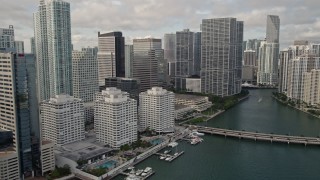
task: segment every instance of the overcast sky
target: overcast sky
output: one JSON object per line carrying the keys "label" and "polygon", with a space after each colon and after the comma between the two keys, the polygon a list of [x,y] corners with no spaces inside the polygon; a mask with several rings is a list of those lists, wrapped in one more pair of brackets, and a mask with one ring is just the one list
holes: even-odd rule
{"label": "overcast sky", "polygon": [[[208,18],[227,17],[234,17],[244,22],[244,40],[252,38],[264,39],[266,28],[266,17],[268,14],[279,15],[281,23],[280,34],[280,38],[281,48],[288,46],[296,39],[305,40],[309,40],[313,42],[319,42],[320,38],[320,0],[65,0],[71,4],[72,39],[75,49],[79,49],[82,47],[93,46],[97,46],[97,32],[121,31],[126,38],[126,42],[130,43],[132,38],[149,36],[162,38],[164,34],[174,32],[188,28],[193,31],[200,31],[199,27],[202,19]],[[0,13],[0,23],[1,27],[7,27],[14,24],[16,40],[24,40],[26,52],[30,52],[30,46],[29,39],[34,35],[33,26],[33,13],[37,11],[39,0],[1,0]]]}

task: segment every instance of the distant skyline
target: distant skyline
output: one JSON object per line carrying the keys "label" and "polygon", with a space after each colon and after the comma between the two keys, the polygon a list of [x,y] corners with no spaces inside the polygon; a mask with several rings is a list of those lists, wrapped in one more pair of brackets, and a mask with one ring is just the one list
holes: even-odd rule
{"label": "distant skyline", "polygon": [[[122,31],[126,41],[132,43],[132,39],[138,37],[153,36],[151,37],[162,38],[164,34],[179,31],[188,28],[192,31],[200,31],[200,24],[202,19],[222,17],[234,17],[244,22],[244,40],[254,38],[265,39],[266,27],[266,19],[268,14],[277,15],[281,18],[280,41],[280,50],[293,43],[293,40],[308,40],[312,42],[320,42],[320,12],[317,10],[320,5],[320,1],[316,0],[251,0],[230,0],[226,1],[216,0],[203,0],[199,1],[185,0],[174,0],[176,1],[164,0],[159,1],[153,0],[89,0],[64,0],[71,3],[72,42],[75,49],[90,46],[97,46],[98,42],[97,32],[101,32]],[[10,24],[14,26],[16,40],[21,40],[25,42],[25,51],[30,53],[30,38],[34,35],[33,28],[33,14],[38,8],[39,0],[24,0],[22,1],[5,1],[1,2],[0,13],[1,18],[0,21],[1,27],[7,28]]]}

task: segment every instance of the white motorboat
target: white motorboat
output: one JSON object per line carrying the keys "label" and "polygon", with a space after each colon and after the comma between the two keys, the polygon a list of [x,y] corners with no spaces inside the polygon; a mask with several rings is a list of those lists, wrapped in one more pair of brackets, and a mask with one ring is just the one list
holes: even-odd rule
{"label": "white motorboat", "polygon": [[143,177],[147,175],[147,173],[142,173],[141,176]]}
{"label": "white motorboat", "polygon": [[146,167],[146,170],[145,168],[144,173],[147,173],[153,169],[150,167]]}
{"label": "white motorboat", "polygon": [[171,150],[168,150],[164,151],[164,154],[167,154],[171,152]]}
{"label": "white motorboat", "polygon": [[141,180],[141,178],[136,176],[132,174],[131,174],[124,179],[126,180]]}
{"label": "white motorboat", "polygon": [[165,156],[160,156],[160,158],[158,159],[162,160],[166,158]]}
{"label": "white motorboat", "polygon": [[174,147],[178,145],[178,143],[176,142],[172,142],[167,145],[170,147]]}
{"label": "white motorboat", "polygon": [[164,160],[169,161],[170,161],[172,157],[168,157]]}
{"label": "white motorboat", "polygon": [[193,130],[192,135],[195,136],[204,136],[204,133],[200,133],[196,131],[198,130]]}
{"label": "white motorboat", "polygon": [[140,176],[138,175],[142,175],[140,174],[144,171],[143,170],[139,170],[141,169],[137,170],[135,175]]}
{"label": "white motorboat", "polygon": [[133,169],[131,169],[130,174],[135,174],[135,170]]}
{"label": "white motorboat", "polygon": [[174,156],[176,156],[180,153],[175,153]]}

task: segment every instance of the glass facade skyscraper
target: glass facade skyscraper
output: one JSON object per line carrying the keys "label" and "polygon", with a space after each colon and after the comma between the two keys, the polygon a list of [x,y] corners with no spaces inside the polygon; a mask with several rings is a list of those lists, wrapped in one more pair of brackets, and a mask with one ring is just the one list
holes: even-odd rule
{"label": "glass facade skyscraper", "polygon": [[70,3],[59,0],[55,0],[47,1],[41,0],[38,11],[34,15],[35,39],[38,78],[39,94],[39,101],[46,100],[60,94],[73,94],[72,87],[72,53],[71,36]]}
{"label": "glass facade skyscraper", "polygon": [[204,93],[209,93],[220,96],[228,96],[240,93],[241,89],[242,58],[243,29],[243,21],[237,21],[236,18],[216,18],[214,19],[203,19],[202,22],[201,47],[202,45],[201,58],[201,91]]}

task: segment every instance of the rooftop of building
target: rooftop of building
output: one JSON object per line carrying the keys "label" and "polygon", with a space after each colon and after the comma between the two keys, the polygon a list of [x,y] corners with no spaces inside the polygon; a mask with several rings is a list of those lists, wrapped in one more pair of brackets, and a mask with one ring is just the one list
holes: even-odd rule
{"label": "rooftop of building", "polygon": [[194,100],[197,100],[205,98],[207,96],[201,96],[186,94],[175,94],[175,98],[178,99]]}
{"label": "rooftop of building", "polygon": [[98,32],[98,37],[109,37],[113,36],[118,37],[122,37],[122,32],[118,31],[113,31],[115,32],[111,32],[100,34],[102,33]]}
{"label": "rooftop of building", "polygon": [[82,101],[82,100],[78,98],[74,98],[74,97],[67,94],[59,94],[61,95],[57,95],[53,98],[51,98],[48,100],[42,101],[46,103],[57,104],[64,104],[70,102],[78,101]]}
{"label": "rooftop of building", "polygon": [[86,139],[76,142],[64,145],[60,147],[59,147],[54,151],[59,155],[72,160],[76,162],[77,160],[82,159],[86,159],[86,160],[109,152],[113,150],[114,149],[106,147],[106,145],[97,141],[94,133],[90,133],[86,135]]}

